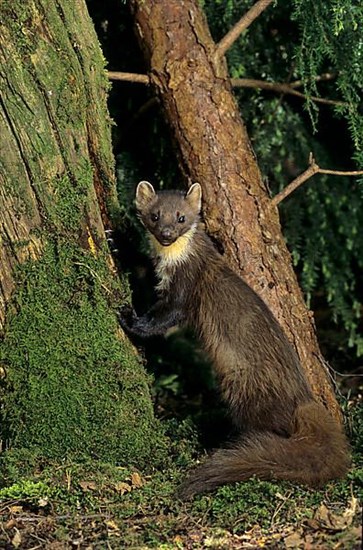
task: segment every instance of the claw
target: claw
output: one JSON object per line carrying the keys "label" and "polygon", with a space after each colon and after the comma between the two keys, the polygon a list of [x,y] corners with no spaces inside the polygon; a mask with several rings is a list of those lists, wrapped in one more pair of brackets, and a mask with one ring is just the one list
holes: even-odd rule
{"label": "claw", "polygon": [[111,229],[106,229],[105,232],[106,240],[109,246],[110,250],[112,254],[117,254],[119,251],[119,249],[115,247],[115,242],[113,237],[114,233],[115,232]]}

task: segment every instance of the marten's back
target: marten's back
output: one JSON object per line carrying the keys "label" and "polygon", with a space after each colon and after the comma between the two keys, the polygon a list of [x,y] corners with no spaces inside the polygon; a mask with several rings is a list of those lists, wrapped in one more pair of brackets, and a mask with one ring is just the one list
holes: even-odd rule
{"label": "marten's back", "polygon": [[190,285],[187,309],[189,322],[196,330],[213,362],[216,373],[220,380],[223,395],[230,405],[236,423],[255,427],[270,425],[272,429],[289,433],[292,413],[298,403],[304,403],[312,397],[298,358],[282,329],[264,302],[248,285],[229,268],[203,232],[199,231],[194,236],[194,249],[189,260],[175,277],[176,288],[181,282],[180,277]]}

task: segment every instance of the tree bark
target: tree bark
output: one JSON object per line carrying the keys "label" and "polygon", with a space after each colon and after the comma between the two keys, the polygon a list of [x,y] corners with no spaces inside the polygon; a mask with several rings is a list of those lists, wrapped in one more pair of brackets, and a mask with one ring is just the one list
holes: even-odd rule
{"label": "tree bark", "polygon": [[135,20],[135,28],[148,66],[149,76],[161,103],[176,143],[182,171],[189,182],[199,181],[202,185],[204,198],[203,210],[208,232],[222,245],[226,259],[232,268],[244,278],[263,299],[276,316],[297,351],[315,394],[338,419],[340,413],[329,378],[325,362],[318,345],[312,312],[307,309],[292,266],[291,258],[282,234],[277,209],[270,206],[270,200],[235,99],[232,93],[225,58],[219,59],[203,13],[196,0],[129,0]]}
{"label": "tree bark", "polygon": [[[5,307],[14,288],[14,269],[26,259],[40,257],[44,239],[37,230],[50,223],[55,231],[66,231],[70,229],[64,226],[71,221],[62,219],[61,210],[57,210],[56,195],[60,192],[58,176],[66,174],[75,189],[86,175],[87,169],[92,167],[93,185],[85,187],[84,210],[79,218],[80,224],[76,229],[80,242],[87,250],[93,241],[98,249],[105,240],[101,212],[106,216],[106,197],[113,198],[114,182],[112,153],[109,144],[109,125],[104,121],[108,119],[105,103],[107,85],[103,74],[95,66],[95,59],[101,62],[96,37],[83,2],[72,8],[67,2],[38,2],[26,26],[22,25],[20,16],[10,3],[1,7],[6,21],[10,21],[12,16],[20,18],[17,24],[2,25],[0,29],[1,98],[0,103],[1,128],[0,207],[2,214],[2,245],[0,249],[0,329],[4,329]],[[55,31],[52,25],[59,25],[62,16],[68,23],[53,40],[52,46],[48,47],[47,42]],[[29,39],[32,32],[35,37],[32,43],[22,40],[21,32]],[[76,38],[80,31],[87,49]]]}
{"label": "tree bark", "polygon": [[114,309],[128,298],[128,289],[116,275],[105,240],[104,223],[108,223],[108,209],[115,201],[114,163],[111,146],[110,123],[106,102],[108,83],[101,51],[84,0],[35,0],[31,2],[4,2],[0,8],[0,83],[1,89],[0,112],[0,394],[0,448],[31,449],[45,458],[94,458],[128,464],[148,465],[161,459],[162,431],[154,416],[147,375],[135,350],[119,327]]}

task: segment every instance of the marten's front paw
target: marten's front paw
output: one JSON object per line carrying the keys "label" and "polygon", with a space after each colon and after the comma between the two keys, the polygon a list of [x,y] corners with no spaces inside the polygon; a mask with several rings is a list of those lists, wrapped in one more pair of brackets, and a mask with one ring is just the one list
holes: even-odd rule
{"label": "marten's front paw", "polygon": [[130,330],[132,327],[137,316],[132,306],[128,305],[124,305],[119,309],[118,314],[119,323],[124,330]]}

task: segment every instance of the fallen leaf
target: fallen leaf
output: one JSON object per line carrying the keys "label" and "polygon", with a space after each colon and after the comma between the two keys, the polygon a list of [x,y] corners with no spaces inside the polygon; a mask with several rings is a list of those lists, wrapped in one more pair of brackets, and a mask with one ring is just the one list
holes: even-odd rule
{"label": "fallen leaf", "polygon": [[23,507],[19,505],[14,505],[9,507],[10,512],[15,514],[24,512],[23,511]]}
{"label": "fallen leaf", "polygon": [[114,485],[115,490],[121,494],[122,495],[132,490],[132,487],[127,483],[123,482],[119,482]]}
{"label": "fallen leaf", "polygon": [[143,482],[141,477],[139,473],[135,472],[131,475],[131,482],[133,487],[137,487],[138,488],[143,486]]}
{"label": "fallen leaf", "polygon": [[312,518],[307,518],[309,519],[304,520],[304,525],[308,526],[311,529],[315,531],[319,530],[320,529],[320,525],[318,521],[316,519]]}
{"label": "fallen leaf", "polygon": [[111,520],[106,520],[105,523],[106,526],[110,529],[114,531],[119,531],[119,527],[115,521]]}
{"label": "fallen leaf", "polygon": [[285,538],[284,539],[284,543],[287,549],[288,548],[295,548],[304,547],[304,540],[301,536],[301,532],[295,532]]}
{"label": "fallen leaf", "polygon": [[329,530],[337,531],[341,531],[345,529],[351,525],[357,510],[358,501],[353,495],[349,503],[343,514],[336,514],[330,510],[323,504],[318,508],[315,514],[314,518],[319,524],[321,528]]}
{"label": "fallen leaf", "polygon": [[38,506],[41,507],[46,507],[49,503],[49,501],[47,497],[43,498],[40,498],[38,501]]}
{"label": "fallen leaf", "polygon": [[22,540],[21,535],[19,530],[15,528],[15,533],[13,538],[12,541],[11,541],[14,548],[19,548],[22,542]]}
{"label": "fallen leaf", "polygon": [[95,482],[93,481],[80,481],[79,484],[83,491],[95,491],[97,488],[97,486]]}
{"label": "fallen leaf", "polygon": [[8,521],[7,522],[4,526],[5,529],[8,530],[12,529],[17,523],[17,521],[13,518]]}
{"label": "fallen leaf", "polygon": [[357,511],[358,503],[358,499],[352,495],[350,502],[350,504],[346,509],[343,515],[345,517],[347,524],[349,527],[352,523],[355,515]]}

